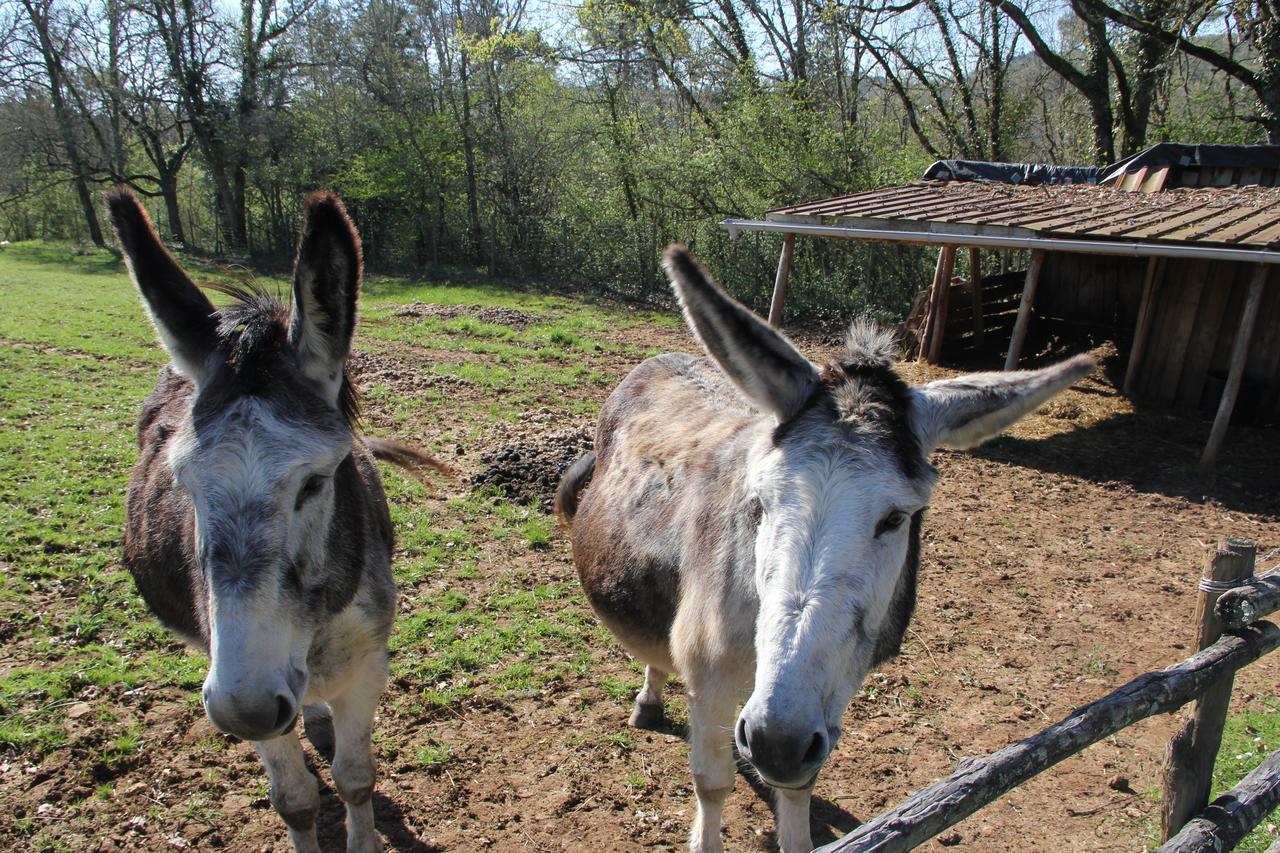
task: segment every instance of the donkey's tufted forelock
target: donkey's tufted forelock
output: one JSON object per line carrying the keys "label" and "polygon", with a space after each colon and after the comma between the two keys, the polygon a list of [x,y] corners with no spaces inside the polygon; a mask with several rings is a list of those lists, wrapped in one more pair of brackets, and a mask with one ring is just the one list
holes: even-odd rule
{"label": "donkey's tufted forelock", "polygon": [[[231,299],[216,312],[218,342],[237,393],[262,396],[270,390],[280,391],[282,371],[288,369],[281,361],[294,359],[288,339],[290,317],[288,308],[275,296],[256,284],[235,284],[213,283],[205,286]],[[359,419],[359,401],[356,387],[345,371],[338,403],[340,413],[347,425],[354,425]]]}
{"label": "donkey's tufted forelock", "polygon": [[849,331],[846,351],[838,360],[828,363],[820,372],[820,380],[809,398],[794,417],[780,424],[773,433],[773,443],[780,445],[800,422],[812,413],[819,412],[854,433],[858,440],[877,442],[885,445],[897,460],[903,474],[912,480],[928,474],[927,461],[909,421],[911,410],[911,388],[893,369],[894,337],[868,320],[854,321]]}
{"label": "donkey's tufted forelock", "polygon": [[850,363],[861,363],[876,367],[891,368],[897,352],[897,343],[893,332],[866,318],[860,318],[852,322],[846,336],[846,344],[847,356],[841,360]]}

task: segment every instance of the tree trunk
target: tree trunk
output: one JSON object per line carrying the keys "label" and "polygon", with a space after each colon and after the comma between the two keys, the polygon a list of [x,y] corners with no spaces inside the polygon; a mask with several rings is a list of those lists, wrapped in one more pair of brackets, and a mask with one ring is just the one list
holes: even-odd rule
{"label": "tree trunk", "polygon": [[86,174],[86,169],[76,137],[76,131],[64,97],[65,77],[61,54],[55,46],[49,30],[49,4],[38,5],[30,0],[23,0],[23,4],[38,39],[43,62],[45,67],[51,103],[70,167],[76,191],[92,242],[101,248],[106,245],[98,218],[94,199],[89,189]]}
{"label": "tree trunk", "polygon": [[160,174],[160,184],[161,194],[164,200],[168,225],[172,242],[186,246],[186,240],[178,200],[177,170]]}

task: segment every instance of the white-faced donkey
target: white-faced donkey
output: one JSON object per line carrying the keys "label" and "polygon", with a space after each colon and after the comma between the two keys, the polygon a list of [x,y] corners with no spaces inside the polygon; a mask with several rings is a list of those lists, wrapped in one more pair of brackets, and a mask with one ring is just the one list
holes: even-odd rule
{"label": "white-faced donkey", "polygon": [[347,811],[348,851],[380,850],[372,803],[375,769],[371,746],[372,720],[387,677],[387,640],[394,618],[396,590],[390,568],[392,528],[374,454],[412,469],[442,468],[433,458],[401,444],[362,437],[355,431],[356,396],[345,369],[356,319],[361,272],[360,241],[338,197],[319,193],[309,199],[295,266],[291,305],[287,308],[260,291],[222,288],[230,303],[216,309],[161,245],[144,210],[127,190],[107,194],[109,212],[133,279],[172,360],[144,405],[139,424],[140,456],[129,483],[124,558],[145,601],[164,624],[210,657],[202,702],[217,729],[253,743],[270,776],[270,800],[286,824],[295,850],[318,851],[315,822],[319,805],[318,782],[308,769],[294,727],[302,707],[328,703],[334,730],[333,780]]}
{"label": "white-faced donkey", "polygon": [[600,413],[594,449],[566,472],[556,497],[560,515],[572,525],[572,554],[594,612],[647,670],[631,719],[632,725],[651,726],[662,719],[662,688],[669,673],[679,674],[689,697],[691,766],[698,804],[689,844],[694,851],[719,851],[723,805],[735,779],[734,749],[776,793],[777,838],[783,851],[811,850],[809,804],[816,777],[840,737],[842,714],[872,667],[897,654],[914,607],[922,517],[937,478],[928,456],[941,445],[966,449],[992,437],[1095,368],[1089,357],[1078,357],[1043,370],[965,375],[912,388],[894,372],[891,338],[869,326],[854,324],[844,355],[824,368],[811,363],[788,340],[726,294],[685,249],[672,247],[664,262],[689,324],[711,358],[669,353],[643,361],[610,395]]}

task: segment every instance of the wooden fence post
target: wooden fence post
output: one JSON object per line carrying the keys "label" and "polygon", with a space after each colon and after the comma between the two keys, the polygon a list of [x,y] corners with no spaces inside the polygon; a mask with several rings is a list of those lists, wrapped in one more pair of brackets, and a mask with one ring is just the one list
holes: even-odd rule
{"label": "wooden fence post", "polygon": [[1045,261],[1046,253],[1044,249],[1036,249],[1031,252],[1024,285],[1004,367],[1005,371],[1016,370],[1028,329],[1039,279]]}
{"label": "wooden fence post", "polygon": [[969,269],[969,281],[971,294],[973,333],[975,347],[981,347],[984,339],[982,285],[980,258],[980,248],[974,247],[968,249]]}
{"label": "wooden fence post", "polygon": [[784,236],[771,302],[768,320],[770,326],[777,328],[781,326],[783,318],[784,308],[796,237],[794,233],[789,233]]}
{"label": "wooden fence post", "polygon": [[939,287],[936,305],[936,315],[933,322],[929,342],[928,362],[935,363],[939,361],[945,336],[948,313],[950,309],[949,300],[952,283],[951,282],[955,263],[956,249],[952,246],[942,247],[939,262],[941,270],[935,272],[935,284]]}
{"label": "wooden fence post", "polygon": [[[1192,818],[1207,806],[1212,779],[1212,769],[1220,743],[1235,676],[1227,674],[1207,689],[1196,702],[1191,717],[1169,742],[1166,751],[1163,785],[1161,824],[1161,842],[1169,840]],[[1202,576],[1203,581],[1218,582],[1240,581],[1253,575],[1257,547],[1250,540],[1224,539],[1214,548],[1208,549]],[[1202,584],[1196,607],[1197,647],[1202,650],[1217,641],[1221,635],[1223,626],[1215,611],[1216,600],[1226,590],[1210,584]]]}

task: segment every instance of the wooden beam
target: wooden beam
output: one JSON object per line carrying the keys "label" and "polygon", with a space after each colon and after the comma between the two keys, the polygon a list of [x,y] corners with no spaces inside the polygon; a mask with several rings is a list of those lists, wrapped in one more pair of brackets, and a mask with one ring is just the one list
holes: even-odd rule
{"label": "wooden beam", "polygon": [[933,331],[936,324],[938,304],[941,297],[940,278],[945,267],[945,247],[940,248],[930,289],[928,307],[924,322],[921,328],[919,344],[917,355],[917,362],[923,362],[928,360]]}
{"label": "wooden beam", "polygon": [[969,272],[969,280],[972,304],[974,345],[981,346],[984,338],[983,318],[982,280],[980,262],[980,249],[972,246],[968,250]]}
{"label": "wooden beam", "polygon": [[1031,253],[1024,286],[1004,368],[1007,372],[1016,369],[1029,326],[1031,313],[1039,278],[1044,264],[1046,253],[1044,249],[1034,249]]}
{"label": "wooden beam", "polygon": [[941,249],[939,261],[940,270],[935,270],[935,281],[939,291],[936,316],[932,325],[929,348],[928,361],[936,364],[940,359],[943,344],[945,337],[946,325],[949,309],[949,299],[956,254],[956,247],[948,246]]}
{"label": "wooden beam", "polygon": [[1201,458],[1201,467],[1207,467],[1215,461],[1223,443],[1238,394],[1244,371],[1253,330],[1259,311],[1269,267],[1259,263],[1255,268],[1233,347],[1228,375],[1211,432]]}
{"label": "wooden beam", "polygon": [[1266,620],[1229,635],[1203,651],[1160,672],[1148,672],[1100,699],[1074,711],[1067,717],[1039,733],[987,756],[963,761],[951,776],[914,794],[904,802],[814,853],[911,850],[1039,773],[1104,738],[1143,719],[1181,707],[1227,673],[1232,673],[1280,647],[1280,627]]}
{"label": "wooden beam", "polygon": [[1138,369],[1144,355],[1152,324],[1154,292],[1158,277],[1162,273],[1165,261],[1161,258],[1151,257],[1148,262],[1134,336],[1121,392],[1130,397],[1133,393]]}
{"label": "wooden beam", "polygon": [[1280,572],[1273,571],[1255,578],[1247,584],[1235,588],[1223,594],[1216,603],[1215,610],[1226,628],[1235,628],[1244,626],[1280,610]]}
{"label": "wooden beam", "polygon": [[784,307],[793,255],[796,235],[790,233],[784,235],[783,245],[780,256],[770,308],[768,320],[770,326],[777,328],[781,325],[783,319]]}
{"label": "wooden beam", "polygon": [[[1220,743],[1233,685],[1233,675],[1227,674],[1212,685],[1197,699],[1191,716],[1168,743],[1165,758],[1161,818],[1161,840],[1165,841],[1176,835],[1189,820],[1204,809],[1209,800],[1212,771]],[[1252,541],[1225,539],[1207,550],[1202,576],[1204,580],[1216,583],[1239,581],[1252,576],[1257,549]],[[1223,626],[1213,607],[1222,591],[1211,591],[1201,588],[1197,600],[1195,620],[1197,626],[1196,645],[1198,649],[1207,648],[1220,638]]]}
{"label": "wooden beam", "polygon": [[[1198,853],[1202,851],[1231,850],[1280,803],[1280,750],[1272,753],[1234,788],[1215,799],[1201,815],[1188,823],[1178,835],[1159,847],[1157,853]],[[1267,849],[1275,850],[1280,843]]]}

